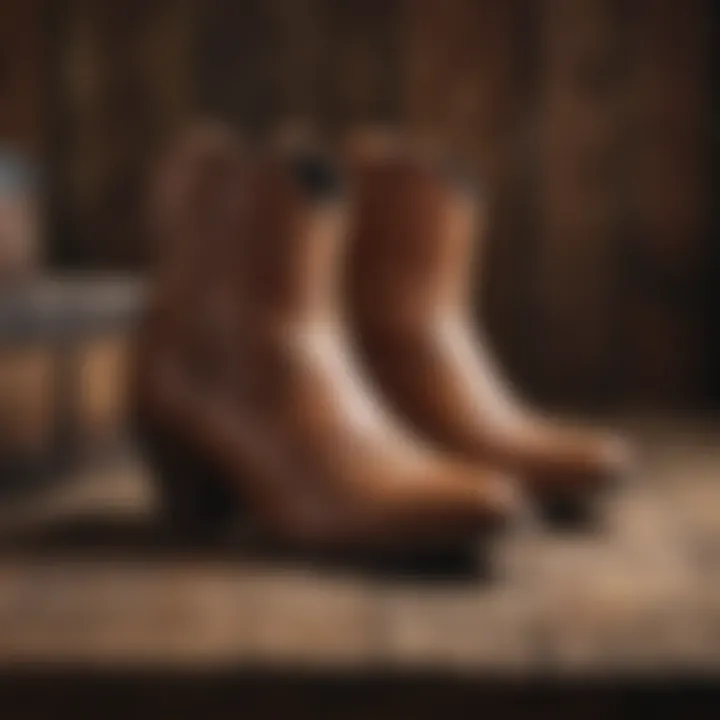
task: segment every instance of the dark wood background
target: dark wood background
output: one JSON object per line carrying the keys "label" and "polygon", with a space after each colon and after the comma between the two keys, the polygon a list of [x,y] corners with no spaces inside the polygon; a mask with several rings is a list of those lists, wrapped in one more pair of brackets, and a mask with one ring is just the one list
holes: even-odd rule
{"label": "dark wood background", "polygon": [[168,132],[200,111],[231,119],[251,134],[264,131],[285,118],[309,118],[330,134],[360,120],[389,120],[438,133],[459,148],[484,175],[493,211],[486,251],[479,266],[478,305],[503,360],[525,389],[546,400],[652,406],[700,405],[708,399],[715,372],[710,348],[716,337],[714,285],[718,264],[711,266],[710,150],[714,141],[710,102],[711,3],[707,0],[248,0],[127,0],[121,3],[86,0],[3,0],[0,131],[38,151],[45,160],[49,181],[49,251],[56,264],[77,267],[141,267],[147,254],[140,213],[143,173],[152,151]]}

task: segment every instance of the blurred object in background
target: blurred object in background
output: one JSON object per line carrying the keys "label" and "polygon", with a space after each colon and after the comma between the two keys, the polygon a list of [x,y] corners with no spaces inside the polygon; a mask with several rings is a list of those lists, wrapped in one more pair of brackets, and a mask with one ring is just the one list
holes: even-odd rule
{"label": "blurred object in background", "polygon": [[91,279],[38,277],[30,282],[0,288],[0,494],[22,492],[82,461],[103,459],[123,447],[125,423],[125,390],[129,336],[142,294],[139,282],[122,278],[95,278]]}
{"label": "blurred object in background", "polygon": [[35,173],[28,160],[16,151],[0,145],[0,285],[16,282],[28,277],[39,266],[40,258],[39,205]]}

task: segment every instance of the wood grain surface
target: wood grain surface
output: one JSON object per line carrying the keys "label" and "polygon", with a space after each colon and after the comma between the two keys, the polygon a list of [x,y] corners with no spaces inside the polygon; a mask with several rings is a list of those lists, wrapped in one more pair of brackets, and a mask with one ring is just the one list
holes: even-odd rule
{"label": "wood grain surface", "polygon": [[618,494],[605,509],[603,527],[560,533],[532,526],[494,547],[494,573],[436,577],[382,572],[270,555],[240,533],[213,548],[170,539],[157,522],[153,497],[142,466],[133,459],[76,477],[29,505],[3,508],[0,520],[0,666],[13,668],[19,663],[78,663],[101,667],[221,667],[225,666],[421,670],[438,668],[461,673],[500,672],[522,677],[537,673],[571,677],[579,674],[697,669],[717,671],[720,660],[720,468],[717,425],[671,426],[657,422],[635,428],[646,460],[634,484]]}

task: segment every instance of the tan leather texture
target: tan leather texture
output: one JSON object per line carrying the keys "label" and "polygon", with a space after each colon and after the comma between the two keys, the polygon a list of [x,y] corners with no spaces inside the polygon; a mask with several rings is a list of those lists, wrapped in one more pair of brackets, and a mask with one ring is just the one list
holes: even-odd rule
{"label": "tan leather texture", "polygon": [[350,192],[334,164],[315,148],[245,149],[228,130],[213,128],[192,132],[172,150],[159,173],[151,206],[159,245],[155,292],[139,338],[135,377],[135,405],[142,424],[170,434],[178,444],[192,446],[223,472],[224,482],[246,503],[256,519],[274,532],[295,541],[335,545],[430,544],[474,537],[481,531],[502,526],[521,512],[523,503],[510,474],[438,450],[407,428],[379,394],[358,357],[344,304]]}
{"label": "tan leather texture", "polygon": [[630,450],[618,437],[549,418],[525,405],[501,373],[474,314],[472,277],[483,236],[485,208],[472,183],[438,151],[417,148],[386,135],[358,132],[348,140],[344,150],[357,198],[347,266],[347,298],[364,357],[386,398],[417,430],[443,447],[483,461],[497,462],[523,476],[531,489],[541,494],[585,492],[602,487],[625,471]]}

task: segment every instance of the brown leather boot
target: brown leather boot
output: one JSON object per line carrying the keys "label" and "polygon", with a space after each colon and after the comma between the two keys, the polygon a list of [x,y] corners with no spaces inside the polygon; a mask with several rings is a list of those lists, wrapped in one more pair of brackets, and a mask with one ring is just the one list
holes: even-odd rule
{"label": "brown leather boot", "polygon": [[525,476],[530,490],[548,506],[584,513],[582,500],[605,486],[626,467],[628,451],[624,444],[614,437],[551,421],[530,411],[517,400],[498,370],[479,329],[473,324],[469,288],[472,251],[478,223],[482,221],[482,208],[477,205],[472,188],[432,150],[419,150],[384,133],[358,133],[348,142],[347,155],[357,194],[355,223],[348,266],[349,301],[364,356],[384,394],[415,427],[444,446],[485,462],[493,460]]}
{"label": "brown leather boot", "polygon": [[[136,395],[139,420],[158,468],[164,471],[169,508],[183,518],[201,515],[200,522],[213,527],[240,502],[273,534],[294,543],[357,548],[455,544],[507,524],[521,508],[521,498],[509,476],[438,452],[405,430],[384,406],[366,379],[351,348],[341,304],[341,270],[346,229],[346,199],[339,175],[323,156],[314,152],[267,151],[243,154],[229,134],[215,131],[195,134],[177,150],[157,196],[161,230],[171,243],[161,261],[155,299],[145,324],[138,355]],[[184,463],[192,453],[192,475],[177,472],[177,454]]]}

